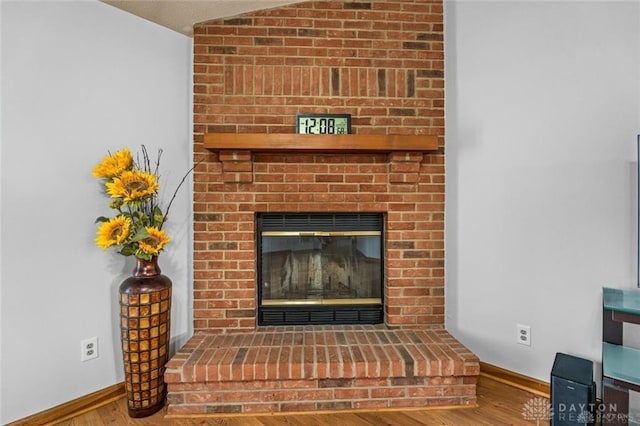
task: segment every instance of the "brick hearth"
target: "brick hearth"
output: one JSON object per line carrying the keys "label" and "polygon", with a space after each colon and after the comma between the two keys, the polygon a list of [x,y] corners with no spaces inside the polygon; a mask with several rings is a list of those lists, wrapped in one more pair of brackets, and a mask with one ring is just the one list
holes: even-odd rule
{"label": "brick hearth", "polygon": [[478,359],[444,330],[391,329],[373,326],[311,326],[265,327],[256,332],[220,335],[197,333],[168,365],[165,377],[169,390],[169,415],[182,415],[228,413],[258,413],[372,409],[461,405],[476,404],[476,382],[479,371]]}

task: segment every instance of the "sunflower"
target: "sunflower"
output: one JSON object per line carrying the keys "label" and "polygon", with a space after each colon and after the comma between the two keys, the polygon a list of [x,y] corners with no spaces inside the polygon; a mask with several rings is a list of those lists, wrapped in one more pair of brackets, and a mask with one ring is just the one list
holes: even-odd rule
{"label": "sunflower", "polygon": [[106,249],[112,246],[122,244],[130,236],[132,224],[129,219],[121,215],[102,223],[98,229],[96,239],[96,246]]}
{"label": "sunflower", "polygon": [[95,178],[111,178],[117,176],[123,172],[123,171],[131,169],[133,161],[131,153],[127,148],[121,149],[123,150],[118,151],[112,155],[105,156],[101,163],[95,166],[92,173]]}
{"label": "sunflower", "polygon": [[144,252],[150,255],[157,255],[164,247],[170,240],[169,236],[165,232],[161,230],[156,227],[147,227],[145,228],[149,235],[150,236],[138,242],[139,248]]}
{"label": "sunflower", "polygon": [[137,156],[133,158],[130,151],[125,148],[107,156],[93,170],[93,176],[104,180],[106,193],[110,197],[109,208],[117,211],[115,218],[100,216],[95,220],[99,224],[95,241],[97,246],[104,249],[115,246],[122,256],[136,256],[137,258],[149,260],[158,255],[170,240],[169,236],[161,229],[166,217],[179,189],[192,169],[187,172],[178,186],[164,211],[159,205],[157,199],[160,187],[158,173],[162,150],[158,150],[158,156],[154,162],[149,156],[146,148],[143,144],[141,157]]}
{"label": "sunflower", "polygon": [[132,170],[134,171],[124,171],[119,177],[114,177],[112,181],[106,183],[107,193],[113,198],[119,198],[126,202],[139,201],[157,195],[159,187],[157,183],[157,176],[143,171]]}

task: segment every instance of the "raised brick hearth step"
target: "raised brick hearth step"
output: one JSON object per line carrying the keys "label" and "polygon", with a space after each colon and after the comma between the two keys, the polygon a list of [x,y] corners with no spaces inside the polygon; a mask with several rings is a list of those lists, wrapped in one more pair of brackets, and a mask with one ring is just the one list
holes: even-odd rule
{"label": "raised brick hearth step", "polygon": [[457,405],[472,405],[476,403],[476,385],[479,368],[479,359],[443,329],[389,329],[382,325],[358,326],[308,326],[266,327],[252,333],[232,334],[196,333],[167,365],[165,380],[168,385],[168,415],[179,415],[227,413],[257,413],[371,409]]}

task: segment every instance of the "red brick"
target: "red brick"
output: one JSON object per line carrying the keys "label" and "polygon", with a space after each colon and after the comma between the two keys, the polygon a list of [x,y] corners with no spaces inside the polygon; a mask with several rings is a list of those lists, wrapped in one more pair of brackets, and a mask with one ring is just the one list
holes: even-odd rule
{"label": "red brick", "polygon": [[354,401],[353,406],[357,409],[361,409],[372,410],[384,408],[388,408],[388,402],[385,400],[379,399],[381,400],[370,400],[358,401]]}

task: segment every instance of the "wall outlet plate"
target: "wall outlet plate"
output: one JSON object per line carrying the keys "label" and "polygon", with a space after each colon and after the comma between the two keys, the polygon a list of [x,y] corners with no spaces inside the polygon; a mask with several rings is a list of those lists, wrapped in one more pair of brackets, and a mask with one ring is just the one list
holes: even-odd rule
{"label": "wall outlet plate", "polygon": [[86,361],[98,358],[99,353],[98,350],[98,337],[92,337],[81,341],[81,361]]}
{"label": "wall outlet plate", "polygon": [[527,325],[525,325],[517,324],[517,343],[522,345],[531,346],[531,327]]}

